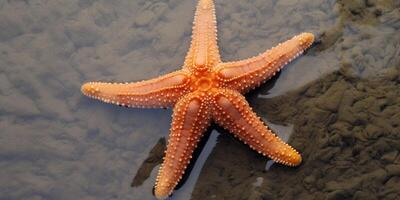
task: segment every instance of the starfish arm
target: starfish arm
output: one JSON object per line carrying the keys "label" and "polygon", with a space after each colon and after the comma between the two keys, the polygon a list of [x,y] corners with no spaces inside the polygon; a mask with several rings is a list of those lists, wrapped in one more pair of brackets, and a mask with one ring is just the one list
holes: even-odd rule
{"label": "starfish arm", "polygon": [[220,62],[220,56],[217,44],[217,32],[216,23],[215,8],[214,4],[212,0],[200,0],[197,6],[195,16],[194,23],[193,21],[192,39],[189,51],[185,59],[184,66],[186,68],[188,68],[194,71],[203,71]]}
{"label": "starfish arm", "polygon": [[272,131],[268,129],[260,119],[251,109],[244,97],[238,92],[227,89],[221,90],[214,95],[214,107],[215,111],[213,115],[213,120],[250,146],[253,149],[260,153],[269,157],[279,163],[291,166],[295,166],[301,164],[301,156],[298,152],[275,135]]}
{"label": "starfish arm", "polygon": [[230,88],[238,91],[244,93],[258,86],[273,76],[285,65],[303,53],[304,50],[311,46],[314,40],[314,35],[310,33],[302,33],[283,43],[281,43],[277,46],[255,57],[244,60],[233,62],[221,63],[216,66],[215,70],[217,73],[217,78],[224,83]]}
{"label": "starfish arm", "polygon": [[189,83],[190,81],[189,74],[183,70],[181,70],[149,80],[130,83],[116,83],[94,82],[89,82],[82,85],[81,89],[82,93],[88,96],[102,101],[108,103],[116,104],[121,106],[147,108],[169,107],[175,104],[179,98],[189,92]]}
{"label": "starfish arm", "polygon": [[173,116],[170,136],[163,162],[161,166],[156,180],[155,191],[155,196],[158,198],[164,198],[171,194],[173,190],[181,178],[186,168],[190,161],[193,152],[197,145],[198,141],[209,125],[211,118],[208,103],[197,93],[190,93],[179,100],[175,106]]}

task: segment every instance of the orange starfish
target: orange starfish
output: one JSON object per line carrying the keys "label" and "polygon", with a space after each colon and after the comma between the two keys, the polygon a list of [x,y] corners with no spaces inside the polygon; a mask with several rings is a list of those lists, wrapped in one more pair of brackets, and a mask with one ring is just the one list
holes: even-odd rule
{"label": "orange starfish", "polygon": [[301,155],[289,145],[285,143],[266,127],[260,119],[252,110],[242,94],[258,86],[270,78],[286,64],[298,56],[314,42],[314,35],[310,33],[303,33],[255,57],[244,60],[232,62],[222,62],[220,56],[217,44],[215,8],[212,0],[200,0],[197,7],[194,21],[192,41],[182,69],[154,79],[132,83],[111,83],[93,82],[85,83],[81,90],[87,96],[106,102],[128,107],[153,108],[173,107],[173,117],[169,140],[163,163],[160,168],[155,187],[155,195],[159,198],[164,198],[171,194],[184,172],[191,159],[191,155],[200,139],[212,120],[226,129],[258,152],[271,158],[277,162],[291,166],[295,166],[301,164]]}

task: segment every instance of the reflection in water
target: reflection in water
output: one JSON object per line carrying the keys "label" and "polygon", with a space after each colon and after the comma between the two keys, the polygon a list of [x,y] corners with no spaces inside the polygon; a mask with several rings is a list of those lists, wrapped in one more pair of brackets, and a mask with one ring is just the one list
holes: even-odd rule
{"label": "reflection in water", "polygon": [[262,184],[264,179],[262,178],[264,177],[257,177],[256,180],[257,181],[253,183],[253,186],[258,187],[260,187]]}
{"label": "reflection in water", "polygon": [[268,160],[266,164],[265,169],[266,170],[268,171],[272,166],[274,163],[275,165],[275,161],[271,160]]}
{"label": "reflection in water", "polygon": [[289,139],[293,132],[293,126],[292,124],[284,126],[285,125],[280,125],[271,123],[266,120],[264,120],[271,130],[273,130],[275,134],[284,141],[287,142],[289,141]]}

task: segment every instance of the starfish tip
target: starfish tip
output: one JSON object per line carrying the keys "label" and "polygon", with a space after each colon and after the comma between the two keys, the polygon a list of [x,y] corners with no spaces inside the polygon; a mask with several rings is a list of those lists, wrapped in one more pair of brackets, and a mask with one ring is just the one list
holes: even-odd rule
{"label": "starfish tip", "polygon": [[300,154],[299,153],[295,153],[292,157],[291,159],[291,163],[293,166],[297,166],[301,164],[302,160],[302,158]]}
{"label": "starfish tip", "polygon": [[170,192],[169,191],[168,192],[166,188],[158,187],[156,186],[154,190],[154,194],[157,199],[166,199],[169,195]]}
{"label": "starfish tip", "polygon": [[315,38],[314,34],[307,32],[303,33],[299,35],[300,36],[300,40],[305,44],[308,46],[312,44],[314,42]]}
{"label": "starfish tip", "polygon": [[90,83],[84,83],[81,87],[81,92],[86,95],[87,93],[88,95],[91,91],[91,87],[92,87]]}
{"label": "starfish tip", "polygon": [[87,82],[89,83],[84,83],[81,87],[81,91],[84,95],[92,97],[97,95],[100,91],[99,85],[93,82]]}

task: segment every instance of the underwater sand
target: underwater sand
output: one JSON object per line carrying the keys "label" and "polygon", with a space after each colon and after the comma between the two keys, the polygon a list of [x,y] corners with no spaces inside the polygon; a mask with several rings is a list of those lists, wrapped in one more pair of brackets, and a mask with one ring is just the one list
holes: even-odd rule
{"label": "underwater sand", "polygon": [[[84,97],[80,92],[80,84],[90,80],[115,81],[136,81],[157,76],[180,68],[190,42],[191,27],[196,1],[160,0],[54,0],[18,0],[10,1],[0,0],[0,199],[15,200],[80,199],[84,200],[105,199],[153,199],[152,189],[168,136],[171,110],[129,109],[106,104]],[[202,140],[202,148],[197,150],[197,159],[187,177],[170,199],[251,199],[400,199],[400,77],[400,2],[395,0],[342,1],[284,0],[277,1],[267,0],[238,1],[216,0],[219,40],[219,44],[223,60],[236,60],[255,55],[300,32],[307,31],[317,34],[320,42],[288,66],[278,75],[256,90],[248,94],[247,98],[257,114],[281,136],[302,153],[304,163],[295,169],[275,164],[232,137],[229,133],[215,126],[208,133],[208,140]]]}

